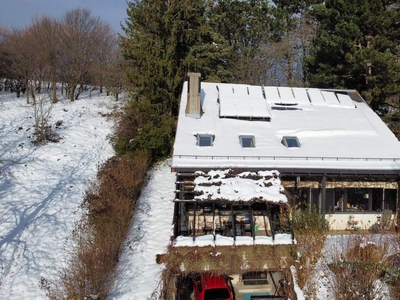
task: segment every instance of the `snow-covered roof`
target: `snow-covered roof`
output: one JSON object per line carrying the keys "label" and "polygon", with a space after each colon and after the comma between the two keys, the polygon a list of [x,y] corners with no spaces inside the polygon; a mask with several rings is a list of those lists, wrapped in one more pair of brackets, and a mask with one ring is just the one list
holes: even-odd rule
{"label": "snow-covered roof", "polygon": [[287,202],[286,196],[282,193],[284,189],[279,178],[279,171],[260,171],[256,173],[252,172],[244,172],[236,175],[230,174],[230,170],[219,170],[215,171],[213,170],[207,173],[198,172],[198,177],[195,178],[194,182],[195,186],[194,190],[196,193],[195,200],[211,201],[214,200],[241,201],[263,200],[273,202]]}
{"label": "snow-covered roof", "polygon": [[235,86],[223,84],[218,85],[219,92],[220,110],[220,117],[229,117],[246,118],[251,115],[254,118],[262,118],[269,119],[271,115],[269,108],[263,96],[261,87],[240,85]]}
{"label": "snow-covered roof", "polygon": [[[201,93],[202,113],[201,118],[196,119],[184,115],[187,101],[187,82],[184,83],[172,163],[172,167],[178,170],[191,169],[224,169],[229,168],[295,170],[355,170],[393,172],[397,174],[400,169],[400,143],[384,123],[370,108],[356,92],[346,91],[283,87],[266,87],[235,84],[201,83]],[[301,147],[287,147],[282,141],[284,137],[296,137]],[[212,138],[212,146],[198,146],[201,134]],[[242,137],[248,137],[252,139],[248,147],[242,147]]]}

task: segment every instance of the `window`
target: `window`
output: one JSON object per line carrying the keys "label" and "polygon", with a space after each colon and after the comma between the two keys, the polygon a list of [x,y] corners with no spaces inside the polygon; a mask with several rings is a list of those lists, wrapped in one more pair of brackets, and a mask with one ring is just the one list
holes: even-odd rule
{"label": "window", "polygon": [[284,136],[282,140],[282,144],[289,148],[296,147],[300,147],[300,143],[297,137],[289,136]]}
{"label": "window", "polygon": [[254,148],[255,146],[255,140],[254,136],[250,136],[250,135],[248,136],[239,136],[241,146],[244,148]]}
{"label": "window", "polygon": [[206,147],[213,146],[213,141],[214,143],[215,136],[210,134],[197,134],[197,145],[201,147]]}
{"label": "window", "polygon": [[347,190],[347,201],[346,210],[354,212],[359,211],[369,211],[370,196],[371,196],[369,189],[363,188],[351,188]]}
{"label": "window", "polygon": [[250,272],[252,273],[247,273],[242,275],[242,281],[244,285],[256,285],[269,284],[267,277],[268,277],[268,273],[266,272]]}

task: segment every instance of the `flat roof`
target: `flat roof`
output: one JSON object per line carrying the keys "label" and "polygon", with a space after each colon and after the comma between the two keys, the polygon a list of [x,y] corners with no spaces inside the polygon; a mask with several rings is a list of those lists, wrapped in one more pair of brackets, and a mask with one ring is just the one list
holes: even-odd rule
{"label": "flat roof", "polygon": [[[172,168],[181,169],[202,169],[249,168],[253,169],[324,170],[358,170],[375,172],[379,170],[386,170],[392,173],[400,171],[400,143],[380,118],[372,110],[365,101],[354,101],[354,91],[326,90],[301,88],[252,86],[237,84],[201,83],[201,100],[203,113],[199,119],[192,118],[185,115],[187,99],[187,82],[184,83],[173,155]],[[200,133],[213,136],[212,146],[204,147],[197,146],[197,137]],[[284,136],[295,137],[299,140],[300,147],[287,147],[281,142]],[[242,147],[240,136],[254,136],[254,147]],[[256,116],[266,116],[265,120],[254,118]]]}

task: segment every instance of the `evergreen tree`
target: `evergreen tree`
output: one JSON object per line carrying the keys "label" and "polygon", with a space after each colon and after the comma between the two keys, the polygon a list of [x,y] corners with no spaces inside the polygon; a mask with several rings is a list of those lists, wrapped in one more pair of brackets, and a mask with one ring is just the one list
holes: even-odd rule
{"label": "evergreen tree", "polygon": [[215,80],[221,80],[230,74],[226,72],[226,44],[212,28],[209,23],[211,7],[214,1],[198,0],[173,0],[169,1],[155,0],[135,0],[128,3],[128,15],[124,28],[125,36],[121,37],[120,43],[123,56],[125,60],[125,70],[132,87],[132,96],[131,103],[126,107],[113,140],[116,151],[121,154],[134,152],[143,150],[148,151],[153,160],[168,156],[173,143],[175,118],[178,113],[178,100],[181,93],[182,85],[189,71],[200,72],[204,80],[211,78]]}
{"label": "evergreen tree", "polygon": [[218,35],[214,33],[208,21],[209,5],[212,5],[212,1],[198,0],[173,0],[169,1],[155,0],[136,0],[128,3],[128,16],[124,30],[126,36],[121,38],[121,47],[128,66],[127,74],[135,89],[135,100],[150,101],[151,104],[160,106],[160,112],[177,115],[178,99],[181,92],[182,84],[188,71],[196,71],[202,73],[204,79],[211,77],[219,79],[224,76],[224,45],[219,40]]}
{"label": "evergreen tree", "polygon": [[231,71],[233,76],[230,81],[251,84],[263,84],[264,73],[266,69],[265,60],[263,50],[270,41],[271,31],[272,16],[270,12],[271,8],[268,1],[264,0],[218,0],[213,7],[211,21],[212,25],[229,45],[230,54],[228,56],[228,67]]}
{"label": "evergreen tree", "polygon": [[274,0],[274,7],[271,13],[274,15],[273,28],[273,42],[270,46],[277,51],[271,53],[274,60],[274,67],[281,78],[275,78],[274,81],[284,85],[293,86],[303,86],[307,85],[304,73],[305,68],[304,57],[309,54],[310,49],[315,32],[316,24],[310,14],[311,5],[322,2],[321,0]]}
{"label": "evergreen tree", "polygon": [[312,86],[326,88],[344,88],[357,89],[372,106],[377,108],[390,96],[400,92],[400,66],[398,58],[399,53],[400,15],[400,6],[393,0],[356,0],[352,1],[340,0],[327,0],[322,4],[314,6],[313,13],[320,25],[320,29],[314,43],[311,54],[308,58],[308,66],[307,75]]}

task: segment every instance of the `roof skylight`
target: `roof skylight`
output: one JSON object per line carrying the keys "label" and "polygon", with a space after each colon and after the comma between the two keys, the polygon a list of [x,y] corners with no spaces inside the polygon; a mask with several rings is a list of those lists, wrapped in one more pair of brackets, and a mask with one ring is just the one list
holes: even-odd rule
{"label": "roof skylight", "polygon": [[254,136],[250,135],[242,135],[240,136],[239,137],[241,146],[244,148],[254,148],[255,146],[255,140]]}
{"label": "roof skylight", "polygon": [[213,146],[213,141],[214,143],[215,136],[210,134],[197,134],[197,145],[201,147],[208,147]]}
{"label": "roof skylight", "polygon": [[301,146],[299,141],[297,137],[293,136],[284,136],[282,139],[282,144],[289,148],[297,147],[298,149]]}

